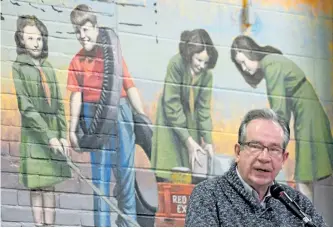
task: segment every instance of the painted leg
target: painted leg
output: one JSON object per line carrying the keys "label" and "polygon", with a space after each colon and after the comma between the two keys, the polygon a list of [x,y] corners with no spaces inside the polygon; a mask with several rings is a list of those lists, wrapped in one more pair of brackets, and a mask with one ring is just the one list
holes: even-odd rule
{"label": "painted leg", "polygon": [[[102,192],[104,197],[110,197],[110,187],[111,165],[111,151],[100,151],[98,152],[91,152],[92,171],[93,177],[93,184]],[[109,205],[94,191],[94,222],[95,226],[100,227],[111,227],[110,209]]]}
{"label": "painted leg", "polygon": [[[134,129],[133,124],[132,113],[128,104],[123,104],[120,108],[120,113],[118,121],[119,135],[120,148],[117,157],[117,172],[116,176],[117,184],[117,194],[118,208],[125,214],[131,217],[136,221],[136,210],[135,187],[135,170],[134,166],[135,144],[135,140]],[[119,227],[132,225],[118,215],[116,223]]]}
{"label": "painted leg", "polygon": [[[92,174],[93,184],[102,192],[104,196],[109,197],[110,195],[110,187],[111,165],[111,159],[110,152],[104,150],[100,150],[102,151],[90,152],[92,170]],[[110,212],[109,207],[105,205],[104,201],[95,191],[93,196],[94,212],[94,226],[98,227],[111,226]],[[83,104],[85,120],[88,128],[90,126],[94,113],[94,109],[91,104],[87,103]]]}
{"label": "painted leg", "polygon": [[[112,152],[110,151],[103,151],[101,155],[101,169],[99,170],[101,179],[100,182],[100,189],[104,194],[105,197],[110,198],[110,187],[111,181],[110,183],[111,175],[111,171],[112,167],[111,162],[111,158]],[[105,203],[107,202],[101,198],[100,199],[100,203],[101,219],[100,226],[106,227],[110,227],[111,225],[111,212],[109,204]]]}
{"label": "painted leg", "polygon": [[43,226],[44,224],[43,204],[42,194],[43,193],[39,190],[31,190],[30,193],[31,204],[33,216],[35,226]]}
{"label": "painted leg", "polygon": [[53,190],[46,190],[42,192],[43,200],[44,218],[44,222],[46,226],[53,226],[55,222],[55,211],[56,201],[55,196]]}

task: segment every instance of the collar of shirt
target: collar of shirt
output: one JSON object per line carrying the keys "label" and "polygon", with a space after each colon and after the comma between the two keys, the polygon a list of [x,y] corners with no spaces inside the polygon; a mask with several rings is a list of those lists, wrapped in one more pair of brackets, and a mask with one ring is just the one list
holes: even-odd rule
{"label": "collar of shirt", "polygon": [[[28,54],[22,53],[24,54],[19,54],[17,57],[17,62],[21,63],[22,64],[26,64],[36,67],[36,65],[33,61],[31,56]],[[46,58],[41,58],[40,61],[40,66],[44,66]]]}
{"label": "collar of shirt", "polygon": [[236,172],[243,185],[246,190],[247,191],[256,199],[259,201],[262,206],[265,206],[266,204],[266,200],[270,197],[271,197],[270,191],[269,187],[262,201],[259,200],[259,195],[249,184],[244,181],[239,172],[237,166],[236,168]]}

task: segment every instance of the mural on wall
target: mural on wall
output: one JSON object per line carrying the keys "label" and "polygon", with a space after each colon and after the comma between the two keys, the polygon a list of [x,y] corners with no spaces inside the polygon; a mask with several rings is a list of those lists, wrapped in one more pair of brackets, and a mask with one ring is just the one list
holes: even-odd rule
{"label": "mural on wall", "polygon": [[[255,15],[243,29],[241,22],[242,4],[231,7],[221,7],[218,1],[200,1],[184,0],[175,2],[163,0],[109,1],[79,0],[48,5],[15,1],[4,1],[4,12],[18,12],[13,16],[3,12],[4,32],[2,50],[9,50],[2,61],[2,114],[2,150],[2,164],[11,163],[10,172],[20,172],[18,191],[29,189],[30,204],[24,204],[33,216],[33,225],[66,225],[64,213],[73,213],[72,220],[80,216],[74,225],[97,226],[183,226],[189,197],[196,183],[226,172],[233,157],[233,150],[241,117],[251,108],[271,107],[284,116],[292,128],[292,139],[287,149],[291,157],[277,179],[297,188],[315,202],[315,185],[322,181],[332,186],[333,157],[332,152],[333,97],[329,89],[333,81],[330,60],[333,54],[317,47],[333,40],[322,24],[315,25],[291,17],[280,21],[265,11],[247,12]],[[315,31],[319,33],[315,53],[307,44]],[[81,202],[65,202],[66,195],[83,197]],[[282,35],[278,39],[269,35],[279,30]],[[295,24],[283,28],[278,26],[291,21]],[[16,22],[18,28],[14,31],[10,30]],[[210,11],[204,18],[198,14]],[[251,4],[261,4],[259,0]],[[333,195],[326,190],[325,195]],[[80,186],[72,187],[73,182]]]}

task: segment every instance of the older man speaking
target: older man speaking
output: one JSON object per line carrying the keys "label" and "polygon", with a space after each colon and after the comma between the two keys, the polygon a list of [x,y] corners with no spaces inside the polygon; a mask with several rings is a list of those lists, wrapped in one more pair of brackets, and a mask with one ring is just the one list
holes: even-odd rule
{"label": "older man speaking", "polygon": [[[275,196],[272,185],[275,184],[275,179],[289,155],[286,150],[290,137],[290,132],[289,127],[283,119],[272,110],[268,109],[256,109],[248,112],[243,120],[239,129],[238,138],[238,142],[234,148],[236,158],[235,161],[224,175],[199,183],[194,189],[191,196],[186,216],[185,226],[250,226],[254,227],[261,226],[327,226],[323,218],[315,209],[310,200],[299,192],[286,185],[274,185],[274,190],[281,190],[277,193],[282,193],[287,194],[287,197],[279,194]],[[288,203],[293,204],[299,216],[293,212],[292,208],[288,207]],[[280,198],[285,199],[285,203]]]}

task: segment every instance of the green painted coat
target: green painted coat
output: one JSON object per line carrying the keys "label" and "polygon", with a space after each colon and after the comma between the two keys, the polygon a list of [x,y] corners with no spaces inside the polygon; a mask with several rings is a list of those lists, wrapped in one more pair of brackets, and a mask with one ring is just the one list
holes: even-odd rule
{"label": "green painted coat", "polygon": [[70,177],[71,173],[63,155],[56,154],[49,148],[48,143],[51,138],[62,138],[66,139],[66,123],[62,98],[58,86],[55,73],[50,63],[44,60],[41,65],[46,76],[49,87],[50,87],[52,100],[50,105],[47,103],[41,81],[39,70],[37,69],[29,56],[25,54],[19,54],[12,67],[13,80],[15,85],[19,110],[21,114],[21,133],[20,156],[20,182],[29,188],[39,188],[52,186]]}
{"label": "green painted coat", "polygon": [[296,155],[295,180],[300,181],[311,181],[326,177],[332,174],[333,162],[333,143],[329,120],[312,85],[306,78],[304,73],[294,62],[282,55],[270,54],[265,57],[261,60],[260,64],[265,76],[268,97],[271,108],[283,116],[289,123],[292,114],[294,118],[294,131],[296,143],[295,151]]}
{"label": "green painted coat", "polygon": [[[152,143],[152,166],[156,171],[156,176],[168,179],[170,178],[170,170],[175,167],[186,167],[190,168],[188,153],[185,142],[191,136],[200,146],[202,138],[205,143],[212,144],[212,138],[211,134],[212,126],[212,122],[210,113],[212,86],[212,75],[211,71],[204,72],[197,76],[192,84],[192,76],[188,66],[179,53],[171,58],[168,65],[163,92],[159,100],[156,115],[156,125],[154,129],[154,133]],[[194,107],[195,113],[190,110],[190,90],[193,89]]]}

